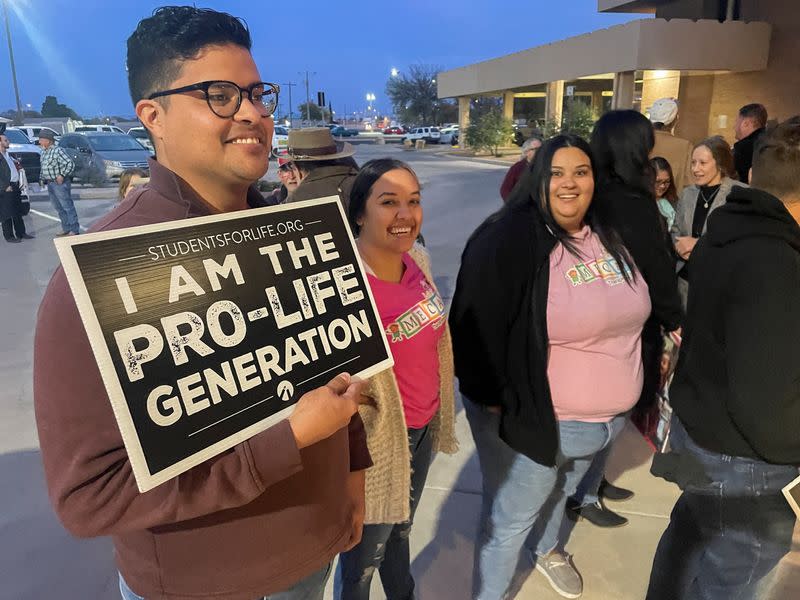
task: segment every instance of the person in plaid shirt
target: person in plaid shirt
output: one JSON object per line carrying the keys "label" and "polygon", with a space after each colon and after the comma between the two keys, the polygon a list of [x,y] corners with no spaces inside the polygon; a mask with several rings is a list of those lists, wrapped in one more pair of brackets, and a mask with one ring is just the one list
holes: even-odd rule
{"label": "person in plaid shirt", "polygon": [[50,201],[58,213],[63,231],[56,236],[77,235],[80,231],[78,217],[71,194],[71,177],[75,169],[75,164],[68,154],[61,148],[56,146],[53,133],[45,129],[39,134],[39,143],[43,150],[41,156],[41,182],[42,186],[46,185]]}

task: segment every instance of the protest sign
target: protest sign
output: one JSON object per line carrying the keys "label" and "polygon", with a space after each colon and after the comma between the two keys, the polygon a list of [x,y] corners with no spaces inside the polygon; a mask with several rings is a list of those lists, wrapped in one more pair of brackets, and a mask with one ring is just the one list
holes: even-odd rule
{"label": "protest sign", "polygon": [[365,378],[392,366],[391,354],[357,251],[337,198],[325,199],[57,239],[56,245],[110,399],[140,491],[147,490],[228,449],[287,417],[303,393],[323,385],[343,370]]}
{"label": "protest sign", "polygon": [[800,477],[799,477],[783,488],[783,494],[799,520],[800,518]]}

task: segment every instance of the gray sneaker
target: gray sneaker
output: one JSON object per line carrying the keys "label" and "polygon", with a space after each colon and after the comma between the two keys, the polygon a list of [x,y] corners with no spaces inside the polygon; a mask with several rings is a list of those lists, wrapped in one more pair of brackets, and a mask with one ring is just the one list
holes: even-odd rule
{"label": "gray sneaker", "polygon": [[553,589],[564,598],[578,598],[582,595],[583,585],[581,577],[575,568],[569,555],[557,550],[555,550],[545,556],[537,557],[535,568],[545,576]]}

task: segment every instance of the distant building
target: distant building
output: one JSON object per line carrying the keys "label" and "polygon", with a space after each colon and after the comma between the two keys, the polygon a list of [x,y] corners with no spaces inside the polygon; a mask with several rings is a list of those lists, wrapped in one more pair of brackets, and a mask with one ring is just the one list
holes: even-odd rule
{"label": "distant building", "polygon": [[584,102],[598,115],[612,108],[633,108],[646,114],[656,99],[667,96],[679,99],[680,110],[676,133],[696,142],[709,135],[723,134],[730,142],[739,106],[754,102],[765,104],[771,118],[783,119],[800,112],[800,2],[781,0],[598,0],[599,12],[652,13],[656,18],[646,18],[437,74],[438,98],[458,98],[461,130],[468,126],[470,101],[478,96],[502,96],[505,115],[519,121],[550,118],[559,119],[570,102]]}

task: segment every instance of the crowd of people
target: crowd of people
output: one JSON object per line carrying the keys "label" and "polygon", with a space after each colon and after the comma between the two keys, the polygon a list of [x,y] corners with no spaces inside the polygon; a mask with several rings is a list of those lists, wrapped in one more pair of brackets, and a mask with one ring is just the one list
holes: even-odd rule
{"label": "crowd of people", "polygon": [[[401,316],[423,304],[433,316],[411,335],[387,336],[395,366],[363,382],[345,373],[300,398],[290,418],[145,493],[139,493],[105,388],[63,270],[55,272],[40,307],[35,343],[34,396],[39,437],[50,496],[60,520],[75,536],[113,536],[122,600],[208,598],[219,600],[320,600],[338,555],[333,585],[336,600],[367,599],[375,571],[389,600],[414,599],[409,540],[433,454],[457,451],[455,377],[480,463],[483,493],[471,576],[473,599],[506,599],[521,555],[528,559],[562,597],[580,598],[584,582],[560,534],[568,513],[606,527],[626,522],[604,506],[602,498],[626,499],[632,492],[613,486],[603,478],[609,451],[632,412],[651,410],[659,386],[663,334],[682,329],[683,349],[670,394],[674,409],[670,452],[657,455],[653,470],[683,489],[655,556],[647,599],[755,598],[758,581],[789,551],[795,517],[779,490],[797,476],[800,459],[797,343],[800,328],[800,116],[767,130],[764,107],[744,106],[737,121],[737,145],[713,137],[694,145],[673,136],[678,104],[669,98],[656,103],[650,119],[632,110],[609,111],[598,120],[589,141],[568,133],[528,142],[503,189],[504,206],[472,232],[464,250],[449,315],[433,277],[429,256],[417,242],[423,223],[423,191],[410,165],[387,157],[357,166],[352,145],[334,140],[327,128],[290,131],[287,151],[276,155],[281,187],[265,199],[253,185],[266,172],[276,94],[269,94],[252,57],[250,32],[240,20],[224,13],[190,7],[163,7],[141,22],[127,42],[127,68],[132,101],[157,150],[147,185],[120,184],[121,204],[91,227],[99,231],[337,195],[348,220],[385,332],[391,332]],[[231,98],[208,94],[217,79],[239,89]],[[65,234],[78,225],[65,208]],[[259,144],[232,144],[239,137]]]}

